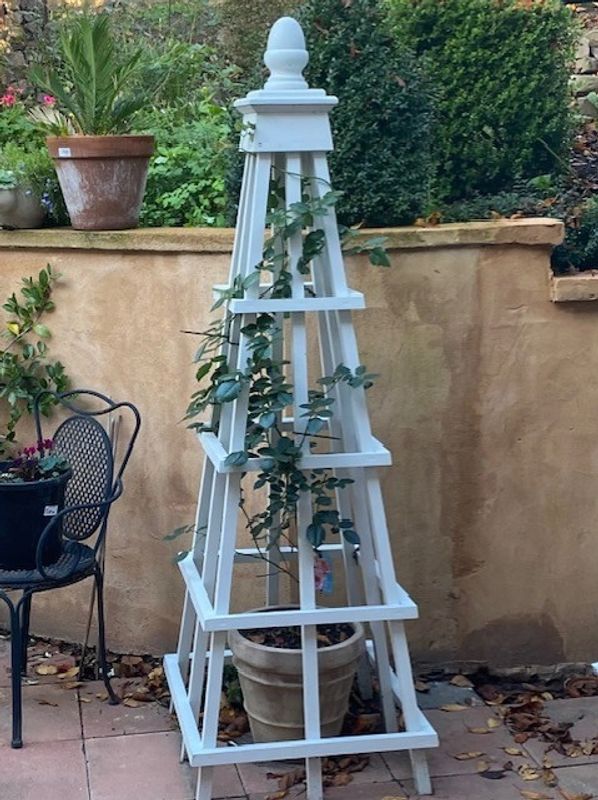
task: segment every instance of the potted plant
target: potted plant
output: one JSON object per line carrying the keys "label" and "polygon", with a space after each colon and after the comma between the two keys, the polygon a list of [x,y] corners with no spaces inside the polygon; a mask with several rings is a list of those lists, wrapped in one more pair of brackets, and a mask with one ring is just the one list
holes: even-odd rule
{"label": "potted plant", "polygon": [[2,306],[7,315],[0,334],[0,462],[11,457],[17,450],[16,428],[20,421],[33,411],[35,401],[40,392],[44,392],[40,404],[40,409],[45,416],[49,415],[55,402],[48,389],[58,392],[64,392],[69,387],[69,379],[61,362],[50,358],[49,340],[52,334],[47,324],[47,317],[55,308],[53,290],[59,275],[48,265],[35,276],[23,277],[19,292],[13,291],[6,299]]}
{"label": "potted plant", "polygon": [[[296,627],[230,631],[227,641],[233,654],[233,663],[237,671],[252,735],[255,742],[287,741],[301,739],[304,735],[303,692],[301,633]],[[325,737],[340,735],[347,709],[354,678],[364,648],[364,630],[360,623],[318,626],[318,666],[321,724],[321,735]],[[275,609],[265,608],[260,610],[266,612]]]}
{"label": "potted plant", "polygon": [[35,109],[32,117],[51,133],[47,140],[48,149],[54,162],[73,228],[82,230],[119,229],[137,227],[145,187],[149,159],[155,149],[153,136],[131,135],[134,114],[145,104],[145,95],[131,89],[140,66],[141,50],[119,59],[107,13],[93,14],[84,13],[61,32],[59,43],[60,67],[56,69],[33,68],[32,75],[33,82],[56,100],[56,107]]}
{"label": "potted plant", "polygon": [[50,184],[54,173],[51,161],[44,150],[28,150],[10,142],[0,149],[0,228],[37,228],[43,224],[47,209],[44,203],[49,197]]}
{"label": "potted plant", "polygon": [[[33,446],[27,447],[13,459],[0,465],[0,567],[13,570],[35,569],[37,550],[42,534],[50,521],[64,506],[64,497],[67,483],[72,474],[69,464],[64,458],[53,452],[53,440],[43,440]],[[54,563],[60,556],[62,548],[61,541],[61,524],[56,524],[46,539],[42,556],[42,564],[47,565]]]}

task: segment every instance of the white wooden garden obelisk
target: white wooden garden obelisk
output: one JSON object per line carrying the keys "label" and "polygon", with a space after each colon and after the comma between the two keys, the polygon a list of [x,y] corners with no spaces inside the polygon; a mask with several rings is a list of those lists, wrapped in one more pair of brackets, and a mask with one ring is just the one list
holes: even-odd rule
{"label": "white wooden garden obelisk", "polygon": [[[297,545],[275,551],[286,560],[297,559],[300,607],[264,613],[230,611],[230,597],[235,565],[255,558],[258,548],[236,548],[242,473],[260,472],[265,460],[257,457],[240,466],[225,463],[229,454],[244,451],[248,401],[246,388],[237,398],[218,407],[216,431],[198,434],[206,456],[199,498],[193,549],[179,565],[187,588],[177,653],[165,656],[165,668],[183,739],[183,754],[199,772],[196,800],[212,800],[213,766],[305,757],[308,800],[322,800],[321,756],[401,750],[410,751],[417,790],[428,795],[431,789],[423,748],[436,747],[438,738],[417,705],[404,626],[404,621],[418,617],[416,606],[396,580],[377,468],[391,464],[389,452],[372,436],[363,388],[337,384],[329,390],[336,411],[327,423],[329,450],[312,452],[302,429],[302,408],[314,379],[307,353],[320,353],[321,376],[330,376],[340,364],[354,371],[360,366],[351,312],[365,307],[363,295],[348,289],[334,211],[332,207],[313,220],[312,230],[324,231],[325,242],[305,276],[295,268],[302,253],[303,232],[293,234],[286,245],[292,279],[290,297],[271,299],[267,285],[248,282],[242,296],[227,301],[226,312],[232,315],[232,332],[223,348],[231,369],[245,371],[250,347],[242,329],[263,312],[280,318],[279,356],[286,358],[294,396],[292,417],[280,418],[280,425],[305,444],[299,464],[301,470],[327,469],[353,482],[335,493],[340,517],[352,519],[361,539],[358,546],[348,542],[325,544],[320,549],[344,577],[347,602],[338,608],[321,607],[316,599],[314,550],[305,533],[313,515],[308,491],[300,494],[296,513]],[[284,204],[288,210],[308,192],[313,199],[322,198],[330,189],[326,153],[333,149],[328,114],[337,101],[322,90],[309,89],[301,73],[309,60],[300,24],[288,17],[278,20],[270,34],[265,60],[271,74],[262,90],[251,92],[236,104],[245,121],[241,144],[246,160],[229,284],[251,276],[262,259],[270,181],[274,169],[284,184]],[[218,746],[218,731],[222,681],[228,630],[286,626],[301,626],[305,736],[300,740]],[[366,654],[377,673],[386,733],[321,737],[318,682],[316,624],[366,622],[371,635]],[[265,598],[269,606],[279,603],[277,576],[265,578]],[[367,693],[368,668],[360,670],[360,684]],[[399,724],[396,703],[400,705],[403,721]],[[316,325],[305,324],[311,313]]]}

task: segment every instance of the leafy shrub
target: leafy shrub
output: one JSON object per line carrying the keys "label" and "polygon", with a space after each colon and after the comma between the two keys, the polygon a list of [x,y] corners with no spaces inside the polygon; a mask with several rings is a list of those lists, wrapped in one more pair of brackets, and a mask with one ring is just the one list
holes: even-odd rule
{"label": "leafy shrub", "polygon": [[44,144],[44,135],[28,118],[26,106],[19,100],[12,105],[8,105],[0,104],[0,147],[8,143],[18,143],[25,146],[29,144],[34,145],[40,145]]}
{"label": "leafy shrub", "polygon": [[429,85],[422,76],[408,48],[398,46],[384,28],[384,17],[380,4],[371,0],[308,0],[302,5],[300,17],[306,33],[310,59],[306,74],[311,86],[322,88],[339,97],[339,106],[331,113],[335,148],[330,160],[334,188],[346,191],[338,206],[339,218],[346,224],[364,223],[371,226],[410,223],[420,214],[427,200],[431,177],[430,130],[432,115]]}
{"label": "leafy shrub", "polygon": [[226,225],[227,194],[225,184],[232,141],[230,130],[231,119],[226,107],[235,93],[235,69],[222,65],[214,48],[200,44],[187,44],[173,39],[147,45],[144,54],[140,79],[154,82],[158,87],[151,105],[136,117],[137,128],[156,136],[156,153],[150,164],[146,194],[141,213],[141,224],[147,226]]}
{"label": "leafy shrub", "polygon": [[220,37],[225,57],[238,66],[244,74],[253,74],[261,65],[269,28],[279,17],[291,14],[301,5],[301,0],[254,0],[250,3],[233,0],[220,0],[216,6],[219,19]]}
{"label": "leafy shrub", "polygon": [[210,225],[222,226],[226,224],[226,197],[225,184],[228,165],[228,150],[231,144],[228,112],[206,97],[192,108],[188,108],[189,121],[179,123],[167,112],[155,112],[153,122],[149,114],[146,118],[147,130],[155,134],[157,141],[157,152],[150,164],[146,193],[141,213],[141,225],[152,226]]}
{"label": "leafy shrub", "polygon": [[422,60],[438,91],[437,124],[434,137],[434,150],[438,174],[438,195],[445,200],[458,199],[476,192],[496,192],[510,187],[514,180],[557,170],[566,152],[571,130],[568,89],[569,65],[575,29],[572,12],[558,0],[400,0],[387,0],[394,31],[400,43],[413,47]]}

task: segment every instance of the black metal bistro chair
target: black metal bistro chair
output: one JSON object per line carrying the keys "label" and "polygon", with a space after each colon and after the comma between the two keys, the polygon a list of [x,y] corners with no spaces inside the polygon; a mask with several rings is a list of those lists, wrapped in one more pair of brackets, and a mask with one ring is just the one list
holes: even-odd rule
{"label": "black metal bistro chair", "polygon": [[[63,393],[43,392],[36,400],[34,414],[38,442],[44,439],[40,409],[40,398],[50,393],[69,414],[53,433],[54,451],[67,459],[72,469],[72,476],[67,484],[64,509],[51,518],[43,532],[37,549],[35,570],[0,570],[0,597],[7,605],[10,613],[13,726],[11,743],[13,748],[22,748],[22,709],[21,676],[27,670],[27,648],[32,597],[34,593],[63,587],[93,576],[97,595],[98,637],[98,656],[101,673],[111,704],[120,703],[111,686],[106,657],[103,588],[103,557],[109,513],[112,505],[123,493],[122,478],[139,431],[141,417],[136,407],[128,402],[114,402],[104,395],[92,390],[74,390]],[[57,525],[62,525],[62,546],[60,558],[53,564],[44,566],[42,562],[45,545]],[[9,597],[11,591],[21,592],[18,600]],[[94,544],[83,544],[96,533]]]}

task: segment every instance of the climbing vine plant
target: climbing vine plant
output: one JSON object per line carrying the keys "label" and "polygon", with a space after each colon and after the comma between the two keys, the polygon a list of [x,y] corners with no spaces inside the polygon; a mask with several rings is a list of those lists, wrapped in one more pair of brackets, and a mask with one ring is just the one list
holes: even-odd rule
{"label": "climbing vine plant", "polygon": [[[243,467],[252,458],[261,458],[261,468],[253,485],[254,490],[266,489],[267,499],[264,509],[251,515],[246,511],[244,491],[240,502],[247,528],[259,550],[268,561],[267,551],[285,541],[292,545],[291,533],[301,493],[307,493],[311,498],[312,516],[305,533],[316,554],[329,534],[340,534],[351,544],[358,545],[360,540],[352,520],[341,516],[336,506],[336,492],[345,488],[353,480],[337,477],[331,469],[301,470],[301,460],[306,449],[315,446],[318,440],[331,438],[326,429],[334,410],[335,400],[330,391],[337,385],[370,388],[375,377],[362,365],[353,370],[339,363],[332,374],[320,377],[315,388],[309,389],[307,402],[301,405],[301,420],[295,420],[295,430],[286,430],[281,423],[284,410],[294,402],[294,388],[285,374],[286,360],[276,357],[283,334],[281,321],[273,314],[257,313],[253,321],[241,328],[235,325],[235,316],[226,310],[223,318],[199,334],[202,338],[195,356],[196,374],[200,387],[192,396],[186,417],[193,420],[211,407],[216,407],[215,422],[192,422],[189,426],[200,431],[218,431],[218,407],[235,400],[247,389],[248,403],[246,435],[243,450],[228,454],[226,464]],[[232,285],[221,291],[213,310],[225,305],[230,299],[243,297],[247,289],[259,284],[262,273],[271,273],[271,281],[261,292],[260,297],[286,298],[291,296],[293,278],[289,256],[289,239],[301,232],[303,250],[294,268],[304,276],[316,268],[314,261],[325,248],[325,232],[315,226],[317,220],[328,214],[341,194],[330,190],[318,198],[310,197],[306,180],[301,201],[285,207],[281,181],[272,180],[267,221],[271,233],[265,243],[261,260],[248,277],[236,277]],[[355,229],[340,229],[345,252],[366,254],[374,265],[389,266],[383,236],[363,240]],[[228,354],[238,344],[241,335],[246,337],[248,356],[243,370],[232,369]]]}

